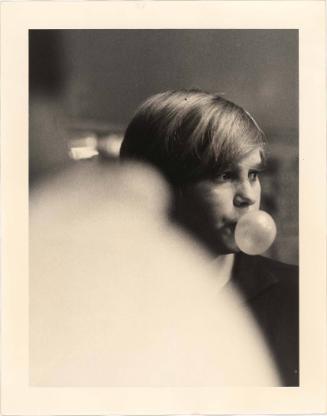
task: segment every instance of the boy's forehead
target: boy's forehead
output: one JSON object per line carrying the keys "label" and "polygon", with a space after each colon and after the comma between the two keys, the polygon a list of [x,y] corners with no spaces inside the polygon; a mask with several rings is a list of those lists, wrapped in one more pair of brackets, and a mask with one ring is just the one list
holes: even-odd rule
{"label": "boy's forehead", "polygon": [[246,154],[245,156],[241,157],[239,161],[238,162],[239,165],[244,165],[251,164],[249,165],[257,164],[261,164],[262,162],[262,157],[261,153],[259,149],[255,149]]}

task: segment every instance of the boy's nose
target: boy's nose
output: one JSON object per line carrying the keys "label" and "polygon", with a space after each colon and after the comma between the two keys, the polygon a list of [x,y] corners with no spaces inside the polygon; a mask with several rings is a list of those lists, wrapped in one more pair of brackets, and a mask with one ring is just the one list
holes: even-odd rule
{"label": "boy's nose", "polygon": [[247,207],[253,205],[256,201],[256,195],[252,186],[249,182],[250,181],[243,181],[245,182],[241,182],[237,188],[234,199],[234,205],[237,207]]}

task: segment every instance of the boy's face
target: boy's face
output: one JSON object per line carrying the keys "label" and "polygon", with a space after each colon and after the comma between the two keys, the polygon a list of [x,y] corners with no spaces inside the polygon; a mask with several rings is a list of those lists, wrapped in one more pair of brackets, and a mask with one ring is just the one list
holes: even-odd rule
{"label": "boy's face", "polygon": [[215,250],[220,254],[225,254],[239,251],[234,238],[234,232],[236,224],[240,217],[249,210],[258,210],[260,205],[261,189],[259,174],[262,168],[262,160],[259,148],[247,154],[232,166],[213,179],[202,180],[186,187],[184,193],[186,200],[190,201],[195,211],[197,218],[194,219],[198,227],[202,228],[202,232],[206,232],[211,234],[210,239],[215,245]]}

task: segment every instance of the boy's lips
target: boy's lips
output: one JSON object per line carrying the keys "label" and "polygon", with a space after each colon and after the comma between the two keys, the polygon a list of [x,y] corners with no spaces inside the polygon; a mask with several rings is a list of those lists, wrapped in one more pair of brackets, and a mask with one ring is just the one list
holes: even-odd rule
{"label": "boy's lips", "polygon": [[225,223],[221,230],[222,231],[229,235],[234,234],[237,222],[238,221],[233,221]]}

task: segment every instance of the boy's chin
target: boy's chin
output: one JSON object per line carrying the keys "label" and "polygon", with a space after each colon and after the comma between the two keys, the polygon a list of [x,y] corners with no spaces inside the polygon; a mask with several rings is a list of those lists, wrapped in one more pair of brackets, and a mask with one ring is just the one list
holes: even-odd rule
{"label": "boy's chin", "polygon": [[240,251],[240,250],[235,241],[233,237],[232,239],[225,239],[221,241],[217,248],[221,255],[222,254],[228,254],[239,253]]}

